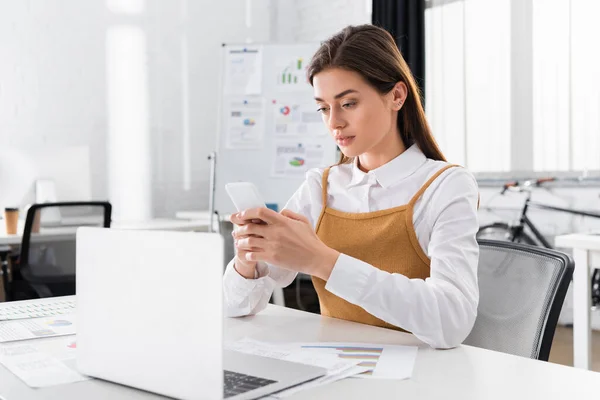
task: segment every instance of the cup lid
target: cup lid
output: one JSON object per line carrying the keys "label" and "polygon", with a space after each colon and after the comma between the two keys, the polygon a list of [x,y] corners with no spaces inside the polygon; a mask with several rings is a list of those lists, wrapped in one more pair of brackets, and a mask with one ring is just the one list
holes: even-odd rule
{"label": "cup lid", "polygon": [[5,210],[7,212],[12,212],[20,210],[18,208],[6,207]]}

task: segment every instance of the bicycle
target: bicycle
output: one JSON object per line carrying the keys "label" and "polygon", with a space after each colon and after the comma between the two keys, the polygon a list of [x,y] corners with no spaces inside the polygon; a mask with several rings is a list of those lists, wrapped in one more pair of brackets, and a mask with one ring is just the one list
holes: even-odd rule
{"label": "bicycle", "polygon": [[[526,198],[520,213],[520,217],[517,224],[513,224],[502,222],[497,222],[487,225],[481,226],[477,234],[477,239],[487,239],[504,240],[532,245],[541,246],[551,249],[555,248],[535,225],[527,215],[530,208],[567,213],[574,215],[596,218],[600,218],[600,212],[596,212],[553,206],[531,201],[532,192],[532,188],[541,187],[544,183],[556,181],[556,178],[549,177],[532,180],[527,180],[521,183],[517,181],[505,183],[499,195],[504,195],[507,191],[521,193],[526,193]],[[595,269],[591,279],[592,291],[592,303],[594,307],[600,305],[600,269]],[[532,233],[526,232],[525,227]]]}

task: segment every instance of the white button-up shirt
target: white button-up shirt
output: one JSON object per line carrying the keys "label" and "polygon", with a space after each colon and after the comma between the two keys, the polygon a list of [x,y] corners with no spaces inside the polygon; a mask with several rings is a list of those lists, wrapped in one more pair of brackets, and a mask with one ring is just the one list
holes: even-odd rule
{"label": "white button-up shirt", "polygon": [[[384,321],[409,331],[423,341],[436,348],[448,348],[457,346],[467,337],[475,321],[479,296],[477,278],[477,270],[479,250],[476,240],[478,191],[476,180],[465,168],[449,168],[433,182],[414,206],[413,225],[420,245],[430,259],[430,277],[426,279],[410,279],[403,275],[388,273],[358,259],[341,254],[324,289],[362,308]],[[367,173],[360,170],[355,163],[342,165],[331,169],[328,180],[328,207],[350,213],[372,212],[406,204],[431,176],[448,164],[426,158],[417,145],[413,145],[399,156],[382,166]],[[225,313],[229,316],[242,316],[256,313],[265,308],[275,286],[286,287],[296,278],[296,272],[265,263],[258,263],[256,279],[246,279],[237,273],[231,261],[227,267],[223,281]],[[289,201],[285,208],[306,216],[315,228],[322,209],[322,169],[314,169],[307,172],[306,179]]]}

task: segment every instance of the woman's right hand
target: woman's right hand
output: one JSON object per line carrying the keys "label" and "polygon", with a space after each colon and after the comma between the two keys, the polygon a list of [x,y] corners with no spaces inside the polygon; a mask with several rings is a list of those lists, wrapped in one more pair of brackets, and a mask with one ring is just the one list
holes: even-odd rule
{"label": "woman's right hand", "polygon": [[234,267],[238,273],[247,279],[254,279],[257,262],[246,260],[246,255],[248,251],[237,247],[238,240],[249,236],[245,235],[238,235],[237,233],[238,227],[253,223],[261,223],[261,220],[252,221],[239,218],[239,212],[231,216],[230,220],[235,226],[232,233],[236,250],[236,255],[234,259]]}

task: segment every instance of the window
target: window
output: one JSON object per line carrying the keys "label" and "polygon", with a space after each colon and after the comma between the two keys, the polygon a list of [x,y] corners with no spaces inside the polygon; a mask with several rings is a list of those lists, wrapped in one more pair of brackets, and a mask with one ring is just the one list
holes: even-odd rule
{"label": "window", "polygon": [[585,171],[600,171],[600,74],[600,54],[597,50],[600,27],[598,20],[600,13],[600,3],[596,0],[571,0],[571,40],[570,44],[571,74],[571,94],[572,98],[570,110],[571,126],[571,169]]}
{"label": "window", "polygon": [[600,55],[595,49],[600,32],[600,26],[595,19],[600,13],[600,1],[591,0],[432,0],[426,3],[426,109],[434,134],[451,162],[463,164],[474,172],[496,173],[514,171],[600,171],[600,73]]}

